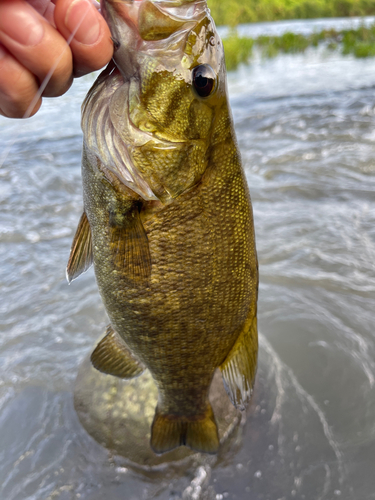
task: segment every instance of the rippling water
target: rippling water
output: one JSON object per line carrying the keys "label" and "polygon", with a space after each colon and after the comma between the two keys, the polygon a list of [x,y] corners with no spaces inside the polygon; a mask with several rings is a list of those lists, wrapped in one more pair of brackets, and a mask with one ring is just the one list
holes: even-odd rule
{"label": "rippling water", "polygon": [[260,356],[256,389],[243,436],[225,455],[200,463],[183,474],[168,472],[142,475],[129,469],[92,440],[80,426],[73,407],[72,390],[78,367],[106,326],[105,313],[96,288],[92,270],[68,287],[64,274],[72,238],[82,209],[80,169],[81,140],[79,106],[94,77],[81,78],[64,98],[46,101],[39,115],[25,122],[0,119],[1,154],[11,149],[0,171],[0,331],[0,499],[5,500],[114,500],[169,499],[174,500],[271,499],[343,499],[364,500],[375,498],[374,460],[375,456],[375,263],[375,59],[358,60],[314,49],[303,55],[283,56],[267,61],[260,60],[229,75],[234,117],[254,207],[261,280],[259,304]]}

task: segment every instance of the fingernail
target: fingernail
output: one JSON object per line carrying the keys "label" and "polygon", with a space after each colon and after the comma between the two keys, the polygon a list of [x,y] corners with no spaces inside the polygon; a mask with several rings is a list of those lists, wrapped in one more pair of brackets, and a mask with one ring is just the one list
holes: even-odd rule
{"label": "fingernail", "polygon": [[20,9],[18,5],[16,10],[13,6],[13,9],[11,3],[3,7],[0,18],[0,30],[15,41],[23,45],[30,46],[37,45],[42,40],[44,32],[44,27],[36,11],[31,6],[26,5]]}
{"label": "fingernail", "polygon": [[91,4],[88,0],[74,0],[68,10],[65,19],[65,24],[68,30],[72,33],[74,33],[74,39],[81,43],[89,45],[93,44],[98,40],[100,32],[100,26],[96,9]]}

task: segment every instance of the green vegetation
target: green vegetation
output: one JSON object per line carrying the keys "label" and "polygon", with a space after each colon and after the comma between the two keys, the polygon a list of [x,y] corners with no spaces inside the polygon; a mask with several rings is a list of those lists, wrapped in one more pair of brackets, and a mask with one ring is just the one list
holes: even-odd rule
{"label": "green vegetation", "polygon": [[208,4],[210,8],[217,25],[224,25],[235,26],[241,23],[290,19],[300,19],[324,17],[338,17],[371,15],[375,14],[375,0],[208,0]]}
{"label": "green vegetation", "polygon": [[356,30],[346,30],[341,33],[342,37],[342,52],[344,55],[349,54],[353,54],[357,57],[366,57],[375,56],[375,24],[369,28],[361,27]]}
{"label": "green vegetation", "polygon": [[225,51],[226,65],[228,70],[235,69],[241,63],[247,63],[252,53],[254,42],[253,38],[241,37],[238,36],[237,32],[233,31],[228,38],[224,39],[223,42]]}
{"label": "green vegetation", "polygon": [[321,43],[325,44],[327,50],[338,50],[340,47],[343,55],[347,55],[352,54],[356,57],[366,57],[375,56],[375,24],[368,28],[364,26],[354,29],[338,31],[331,29],[305,36],[288,32],[280,36],[261,36],[255,39],[240,37],[234,29],[229,37],[223,40],[226,57],[226,62],[228,70],[234,70],[239,64],[248,62],[253,52],[253,48],[256,47],[260,50],[263,57],[273,57],[280,53],[294,53],[303,52],[310,46],[317,46]]}

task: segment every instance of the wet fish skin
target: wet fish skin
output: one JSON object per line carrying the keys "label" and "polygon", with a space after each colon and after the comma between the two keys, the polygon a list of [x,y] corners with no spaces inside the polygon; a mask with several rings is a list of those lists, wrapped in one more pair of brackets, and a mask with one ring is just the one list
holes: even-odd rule
{"label": "wet fish skin", "polygon": [[[123,58],[124,48],[115,58],[117,67],[106,70],[91,90],[83,106],[84,149],[82,167],[85,213],[73,245],[70,262],[75,262],[74,271],[68,264],[68,279],[74,279],[93,259],[97,283],[112,326],[93,354],[92,361],[99,370],[127,378],[137,374],[147,367],[153,375],[160,393],[152,430],[151,445],[158,454],[184,444],[198,451],[215,453],[219,446],[216,422],[207,396],[215,369],[220,366],[228,393],[236,406],[244,408],[251,395],[255,375],[258,349],[256,319],[258,272],[251,202],[235,137],[227,96],[225,68],[221,44],[204,2],[186,2],[197,6],[197,14],[179,24],[174,11],[173,30],[169,34],[164,16],[160,33],[153,25],[141,40],[135,20],[143,19],[140,4],[147,10],[168,3],[143,0],[132,13],[132,22],[126,19],[124,31],[129,53]],[[209,97],[200,98],[192,86],[192,69],[201,64],[209,64],[217,76],[214,91]],[[105,9],[121,7],[127,16],[127,2],[104,1]],[[121,23],[115,9],[116,29],[112,29],[110,14],[106,14],[114,36],[121,37]],[[175,47],[167,60],[162,48],[174,43]],[[92,242],[92,254],[87,251],[88,236]]]}

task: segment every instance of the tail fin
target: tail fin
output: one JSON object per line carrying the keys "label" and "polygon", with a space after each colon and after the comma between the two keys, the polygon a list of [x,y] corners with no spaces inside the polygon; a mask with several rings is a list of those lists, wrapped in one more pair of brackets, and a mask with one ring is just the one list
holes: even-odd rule
{"label": "tail fin", "polygon": [[219,446],[219,439],[217,426],[211,405],[208,403],[207,409],[205,413],[202,417],[186,417],[174,415],[163,415],[157,406],[151,431],[151,447],[156,454],[161,454],[183,445],[187,446],[196,451],[212,454],[217,453]]}

